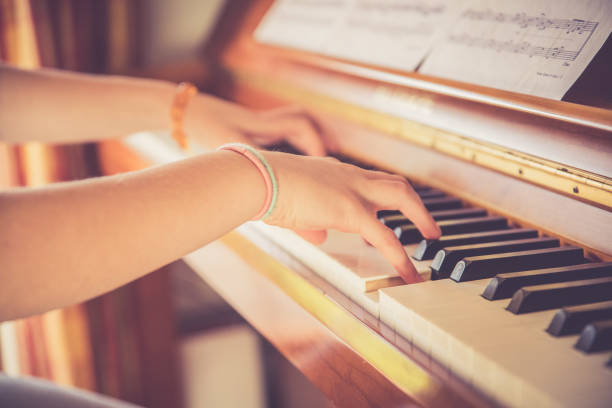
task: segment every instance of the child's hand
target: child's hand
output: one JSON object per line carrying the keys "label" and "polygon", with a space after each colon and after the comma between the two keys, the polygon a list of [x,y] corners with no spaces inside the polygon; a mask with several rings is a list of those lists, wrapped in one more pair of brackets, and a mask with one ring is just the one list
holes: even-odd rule
{"label": "child's hand", "polygon": [[326,234],[325,230],[330,228],[345,232],[358,233],[381,252],[391,263],[407,283],[421,280],[409,258],[393,232],[376,219],[376,211],[384,209],[398,209],[415,223],[425,238],[434,239],[440,237],[440,230],[423,205],[419,197],[403,177],[382,172],[367,171],[354,166],[342,163],[333,158],[305,157],[275,152],[262,152],[275,171],[278,181],[279,194],[275,209],[265,221],[271,224],[306,232],[310,241],[321,242],[325,239]]}
{"label": "child's hand", "polygon": [[252,111],[249,119],[238,124],[251,140],[261,146],[267,146],[285,141],[305,154],[313,156],[323,156],[328,152],[337,150],[332,142],[327,139],[314,118],[303,108],[296,106],[286,106],[276,109],[258,112]]}
{"label": "child's hand", "polygon": [[[212,148],[224,143],[233,142],[243,143],[255,146],[268,146],[285,141],[303,153],[314,156],[323,156],[328,152],[337,150],[332,141],[325,137],[325,133],[320,129],[317,123],[307,111],[295,106],[287,106],[271,110],[261,111],[255,111],[233,103],[222,101],[207,96],[194,100],[194,109],[192,114],[186,117],[186,129],[189,136],[198,139],[199,143]],[[216,109],[211,109],[210,105],[211,101],[215,102]]]}

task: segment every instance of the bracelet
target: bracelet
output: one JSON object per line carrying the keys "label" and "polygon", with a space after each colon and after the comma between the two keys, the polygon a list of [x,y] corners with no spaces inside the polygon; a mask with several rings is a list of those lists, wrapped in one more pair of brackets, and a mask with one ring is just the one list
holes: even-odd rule
{"label": "bracelet", "polygon": [[264,179],[266,186],[266,198],[261,209],[251,220],[260,220],[265,218],[270,215],[276,205],[278,193],[278,183],[272,168],[259,151],[248,145],[237,143],[229,143],[221,146],[216,150],[228,150],[236,152],[242,155],[251,161],[257,168]]}
{"label": "bracelet", "polygon": [[182,125],[185,109],[191,97],[197,94],[197,89],[193,84],[186,82],[182,82],[178,86],[172,102],[170,114],[172,123],[171,137],[178,143],[181,148],[186,150],[188,146],[187,141],[187,137],[183,129]]}

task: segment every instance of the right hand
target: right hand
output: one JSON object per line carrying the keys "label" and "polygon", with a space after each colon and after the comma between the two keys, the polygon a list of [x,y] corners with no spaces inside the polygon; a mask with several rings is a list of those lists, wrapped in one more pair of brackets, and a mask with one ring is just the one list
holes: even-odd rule
{"label": "right hand", "polygon": [[334,229],[345,232],[357,233],[379,250],[408,284],[421,280],[415,268],[395,234],[377,219],[376,211],[386,209],[398,209],[416,225],[426,239],[437,239],[440,235],[440,230],[406,179],[400,176],[378,171],[369,171],[329,158],[297,156],[283,153],[263,151],[263,155],[275,171],[278,181],[279,194],[276,207],[264,221],[270,224],[293,229],[308,237],[312,241],[321,243],[325,238],[327,229]]}

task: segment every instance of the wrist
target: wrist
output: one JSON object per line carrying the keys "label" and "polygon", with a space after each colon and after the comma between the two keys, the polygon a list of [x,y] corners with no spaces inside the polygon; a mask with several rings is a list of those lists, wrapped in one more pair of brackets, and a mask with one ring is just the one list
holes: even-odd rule
{"label": "wrist", "polygon": [[221,171],[220,177],[227,180],[225,184],[228,196],[228,210],[233,209],[238,213],[243,222],[251,220],[259,213],[266,202],[266,184],[261,174],[253,163],[247,158],[237,152],[226,150],[222,150],[213,153],[223,161],[224,165],[216,167]]}
{"label": "wrist", "polygon": [[251,220],[261,220],[267,218],[273,211],[277,202],[278,192],[278,182],[274,171],[272,167],[261,152],[249,145],[237,143],[228,143],[219,147],[218,150],[228,150],[239,154],[250,161],[253,166],[257,169],[263,180],[265,185],[265,190],[266,196],[263,205],[260,210]]}

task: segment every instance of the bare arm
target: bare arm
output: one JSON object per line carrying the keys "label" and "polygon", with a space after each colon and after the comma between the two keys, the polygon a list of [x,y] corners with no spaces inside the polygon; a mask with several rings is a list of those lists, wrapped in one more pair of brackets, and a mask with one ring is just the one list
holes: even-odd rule
{"label": "bare arm", "polygon": [[[0,320],[15,318],[74,303],[104,293],[141,276],[219,237],[252,217],[264,202],[264,181],[251,163],[235,153],[224,151],[195,157],[175,163],[128,174],[37,188],[0,191]],[[168,109],[176,86],[163,82],[114,77],[102,77],[47,71],[23,71],[0,65],[0,139],[7,141],[41,140],[47,142],[73,142],[122,135],[146,129],[167,128]],[[408,282],[417,280],[418,276],[394,233],[375,219],[378,209],[399,209],[415,223],[427,238],[437,238],[439,230],[414,192],[403,178],[380,172],[370,172],[326,158],[296,156],[279,153],[264,152],[279,178],[279,197],[277,207],[266,222],[285,227],[309,231],[312,238],[324,239],[324,230],[331,228],[360,234],[378,248]],[[293,109],[259,113],[204,95],[198,95],[186,110],[185,129],[210,148],[229,140],[270,143],[284,138],[311,154],[324,154],[324,146],[312,121],[305,112]]]}
{"label": "bare arm", "polygon": [[0,192],[0,305],[0,320],[29,315],[90,298],[129,282],[213,240],[249,219],[258,211],[264,200],[261,177],[248,161],[234,153],[225,151],[201,156],[175,163],[123,175],[59,184],[36,189],[25,188]]}
{"label": "bare arm", "polygon": [[[45,69],[31,71],[15,68],[0,63],[0,141],[15,143],[34,141],[49,143],[73,143],[121,137],[142,130],[164,130],[170,127],[170,106],[177,85],[164,81],[116,76],[92,75]],[[199,94],[188,105],[188,116],[184,125],[187,133],[205,145],[213,147],[229,140],[266,145],[285,139],[307,154],[324,155],[326,148],[314,122],[305,111],[294,108],[286,108],[272,111],[256,112],[209,95]]]}
{"label": "bare arm", "polygon": [[49,143],[63,143],[89,141],[123,136],[136,131],[166,129],[169,124],[169,107],[175,87],[171,83],[151,80],[70,73],[56,70],[44,70],[28,71],[0,64],[0,137],[1,141],[12,142],[39,141]]}
{"label": "bare arm", "polygon": [[[217,238],[254,216],[263,204],[265,187],[261,175],[247,159],[233,152],[223,151],[198,156],[178,162],[123,175],[54,185],[35,189],[15,189],[0,193],[0,320],[16,318],[81,301],[103,293],[137,278]],[[414,192],[403,178],[385,173],[368,171],[327,158],[305,157],[272,152],[263,152],[279,178],[279,196],[277,205],[266,222],[294,229],[313,231],[313,236],[324,239],[324,230],[331,228],[360,234],[383,254],[407,282],[418,281],[418,275],[394,233],[375,218],[378,209],[399,209],[415,223],[426,238],[436,238],[441,233]]]}

